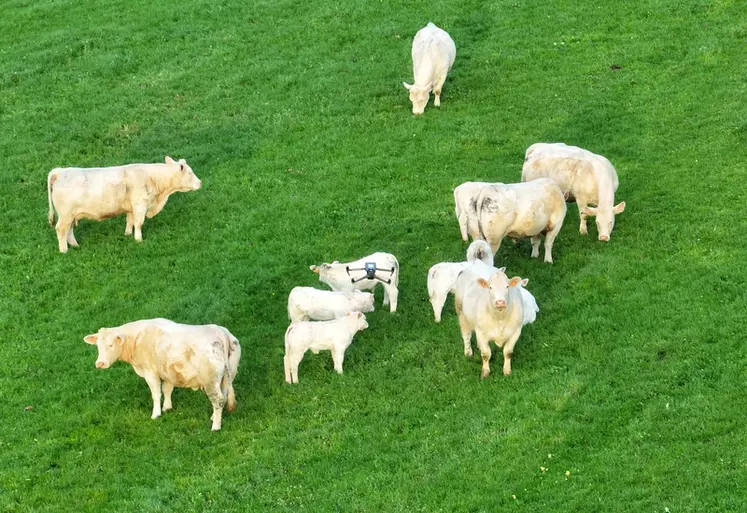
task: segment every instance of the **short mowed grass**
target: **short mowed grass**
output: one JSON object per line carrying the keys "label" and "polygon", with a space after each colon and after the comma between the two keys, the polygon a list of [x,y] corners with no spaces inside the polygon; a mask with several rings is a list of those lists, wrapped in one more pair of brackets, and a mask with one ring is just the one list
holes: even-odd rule
{"label": "short mowed grass", "polygon": [[[74,2],[7,0],[0,7],[0,487],[0,511],[372,511],[747,512],[746,278],[747,8],[740,0],[620,1],[233,1],[223,0]],[[519,339],[510,378],[501,376],[502,355],[494,350],[493,375],[481,381],[479,359],[465,359],[451,299],[440,326],[433,323],[425,273],[434,262],[462,260],[465,250],[453,212],[452,188],[467,180],[519,182],[524,150],[535,141],[564,141],[608,156],[621,176],[617,199],[627,203],[608,244],[578,234],[577,206],[571,204],[550,265],[529,257],[529,241],[503,245],[496,260],[512,275],[526,277],[542,311]],[[202,392],[175,390],[175,409],[153,422],[148,386],[124,363],[102,372],[93,367],[97,352],[82,339],[99,328],[150,317],[224,325],[240,339],[243,351],[236,387],[239,410],[225,416],[221,433],[209,432],[210,404]],[[346,354],[345,375],[334,374],[329,353],[305,356],[298,386],[285,385],[282,362],[287,293],[295,285],[320,286],[308,265],[355,259],[376,251],[394,252],[401,264],[400,305],[395,315],[378,306]],[[46,175],[52,167],[162,162],[165,155],[186,159],[203,182],[201,191],[173,196],[162,213],[145,223],[143,244],[124,237],[124,218],[80,223],[76,231],[81,247],[62,256],[47,220]],[[414,118],[402,81],[412,81],[410,46],[414,33],[430,20],[449,31],[457,45],[457,60],[444,88],[442,107]]]}

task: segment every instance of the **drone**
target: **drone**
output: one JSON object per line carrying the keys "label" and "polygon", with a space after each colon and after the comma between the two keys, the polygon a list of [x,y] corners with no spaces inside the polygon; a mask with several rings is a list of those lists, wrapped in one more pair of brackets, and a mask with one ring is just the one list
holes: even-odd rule
{"label": "drone", "polygon": [[[352,269],[348,266],[345,267],[349,277],[351,271],[365,271],[366,274],[358,279],[351,278],[351,283],[356,283],[365,279],[372,280],[376,279],[377,280],[387,284],[391,284],[391,276],[394,272],[396,268],[386,269],[378,269],[375,262],[366,262],[363,268],[354,268]],[[376,275],[378,271],[390,273],[390,278],[386,280]]]}

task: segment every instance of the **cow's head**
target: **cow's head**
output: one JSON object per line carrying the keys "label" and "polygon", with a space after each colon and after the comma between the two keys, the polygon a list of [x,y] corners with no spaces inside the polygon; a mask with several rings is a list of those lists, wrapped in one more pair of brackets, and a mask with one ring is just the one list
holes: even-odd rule
{"label": "cow's head", "polygon": [[483,278],[479,278],[477,282],[479,286],[488,290],[491,306],[499,311],[505,311],[507,307],[508,303],[510,282],[505,273],[505,266],[496,272],[487,280]]}
{"label": "cow's head", "polygon": [[411,85],[403,82],[404,87],[409,91],[409,98],[412,103],[412,114],[419,115],[423,113],[429,99],[430,87],[424,87],[415,85]]}
{"label": "cow's head", "polygon": [[95,334],[91,334],[84,337],[84,341],[89,344],[98,346],[98,356],[95,364],[98,369],[105,369],[109,367],[118,360],[124,348],[125,336],[115,329],[102,328]]}
{"label": "cow's head", "polygon": [[363,292],[357,289],[352,293],[353,303],[357,311],[364,312],[374,312],[374,295],[371,293]]}
{"label": "cow's head", "polygon": [[624,201],[611,208],[593,207],[588,206],[581,212],[584,214],[596,217],[596,224],[598,232],[598,240],[603,241],[609,241],[611,236],[615,221],[615,215],[622,213],[624,210],[626,205]]}
{"label": "cow's head", "polygon": [[177,162],[167,155],[165,159],[166,164],[180,167],[179,169],[172,178],[172,185],[178,192],[186,192],[201,189],[201,180],[198,179],[191,168],[184,159],[181,159]]}

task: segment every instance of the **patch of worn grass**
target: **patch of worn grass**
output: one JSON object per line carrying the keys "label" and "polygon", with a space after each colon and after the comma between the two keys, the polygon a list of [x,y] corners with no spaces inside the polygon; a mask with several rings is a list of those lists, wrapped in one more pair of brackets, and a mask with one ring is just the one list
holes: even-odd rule
{"label": "patch of worn grass", "polygon": [[[605,2],[246,2],[220,1],[82,3],[47,0],[32,3],[10,0],[0,15],[0,212],[0,404],[0,509],[11,511],[498,511],[746,511],[744,312],[747,215],[744,197],[747,12],[739,2],[663,1]],[[561,140],[607,155],[621,174],[618,197],[628,202],[608,245],[578,234],[575,204],[554,247],[555,265],[529,259],[529,242],[503,245],[498,259],[511,273],[527,277],[542,311],[518,342],[512,377],[501,377],[499,353],[489,380],[479,381],[479,362],[465,359],[451,299],[441,325],[434,325],[425,289],[426,271],[435,262],[459,259],[465,252],[453,214],[451,189],[466,180],[518,181],[525,147],[534,142]],[[174,410],[151,422],[148,387],[125,364],[97,372],[94,351],[81,337],[102,327],[160,315],[180,322],[225,324],[242,342],[243,357],[236,385],[240,409],[224,418],[223,432],[209,433],[209,401],[200,393],[177,389]],[[308,264],[356,258],[377,250],[394,252],[402,265],[400,308],[393,316],[379,307],[347,353],[344,376],[335,375],[329,354],[304,358],[298,387],[284,384],[282,364],[286,295],[293,286],[317,284]],[[142,245],[123,237],[124,219],[81,223],[76,231],[81,247],[61,256],[46,220],[45,174],[56,165],[94,166],[161,161],[165,155],[186,158],[204,184],[202,191],[174,196],[161,214],[145,223]],[[410,41],[429,19],[448,30],[457,44],[457,58],[439,108],[413,118],[402,81],[411,79]]]}

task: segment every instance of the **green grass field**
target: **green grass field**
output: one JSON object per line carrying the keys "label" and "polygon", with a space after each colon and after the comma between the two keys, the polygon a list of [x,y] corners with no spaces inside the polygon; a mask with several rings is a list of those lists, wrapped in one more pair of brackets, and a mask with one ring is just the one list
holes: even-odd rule
{"label": "green grass field", "polygon": [[[746,276],[747,6],[740,0],[374,2],[186,0],[182,2],[7,0],[0,7],[0,360],[0,511],[367,511],[746,512],[747,508]],[[610,157],[621,178],[616,199],[627,201],[609,244],[578,234],[577,208],[573,203],[553,250],[555,265],[529,258],[530,241],[503,245],[496,260],[512,274],[526,277],[542,311],[518,340],[511,377],[500,376],[501,352],[494,351],[493,374],[482,382],[479,359],[465,359],[452,300],[447,301],[441,326],[434,324],[426,290],[426,270],[436,262],[461,260],[465,250],[453,212],[452,188],[467,180],[519,182],[524,150],[537,141],[564,141]],[[203,393],[176,389],[173,411],[152,422],[149,389],[126,363],[101,372],[94,367],[97,352],[82,339],[99,328],[160,315],[179,322],[223,324],[240,339],[243,351],[236,387],[239,410],[224,416],[222,432],[210,433],[210,404]],[[393,252],[402,264],[399,311],[392,315],[379,306],[346,354],[345,375],[334,374],[329,353],[304,357],[298,386],[284,384],[282,363],[287,293],[295,285],[320,285],[308,265],[357,258],[375,251]],[[76,231],[81,247],[59,255],[54,230],[47,225],[46,175],[52,167],[162,162],[165,155],[186,159],[203,182],[201,191],[173,196],[162,213],[144,224],[142,245],[123,236],[125,217],[99,222],[82,221]],[[430,20],[449,31],[457,45],[457,59],[444,88],[441,107],[414,118],[402,81],[411,81],[411,37]]]}

